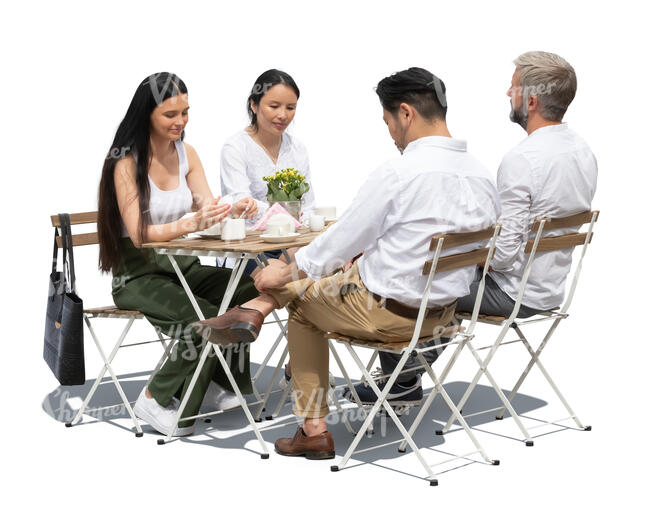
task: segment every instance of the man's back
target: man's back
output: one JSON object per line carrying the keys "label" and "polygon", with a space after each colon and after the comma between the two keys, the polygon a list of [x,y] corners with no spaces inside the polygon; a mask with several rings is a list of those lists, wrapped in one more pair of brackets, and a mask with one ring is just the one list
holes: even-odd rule
{"label": "man's back", "polygon": [[[430,237],[440,233],[477,231],[495,223],[499,213],[498,197],[494,182],[486,168],[467,152],[465,142],[447,137],[421,137],[410,143],[402,156],[390,160],[372,173],[338,223],[295,256],[300,266],[311,278],[319,278],[325,273],[321,271],[339,255],[346,259],[364,251],[358,264],[361,277],[368,290],[383,297],[388,297],[411,306],[418,306],[427,281],[421,270],[429,253]],[[436,275],[431,292],[429,305],[443,305],[467,294],[476,269],[469,267]],[[453,253],[469,250],[477,245],[454,248]]]}
{"label": "man's back", "polygon": [[[563,217],[590,209],[596,188],[597,174],[596,160],[587,144],[565,124],[540,127],[506,155],[499,169],[497,183],[502,205],[502,235],[498,242],[491,275],[502,290],[512,298],[516,298],[528,255],[524,254],[525,244],[532,235],[530,229],[535,219],[543,216],[551,218]],[[537,254],[532,268],[522,303],[534,309],[549,309],[561,304],[564,294],[565,281],[571,266],[571,250],[560,250]],[[546,236],[562,235],[566,230],[544,232]]]}

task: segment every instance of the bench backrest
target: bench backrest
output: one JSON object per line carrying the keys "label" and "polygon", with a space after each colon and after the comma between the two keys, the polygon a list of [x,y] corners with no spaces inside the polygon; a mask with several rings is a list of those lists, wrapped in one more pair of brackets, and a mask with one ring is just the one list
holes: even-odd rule
{"label": "bench backrest", "polygon": [[[441,250],[449,249],[467,244],[487,241],[493,237],[498,236],[501,224],[497,224],[486,229],[474,232],[441,234],[433,236],[429,248],[430,251],[436,251],[439,245]],[[479,249],[457,254],[439,257],[435,269],[436,273],[457,269],[473,265],[485,265],[491,248],[486,247]],[[435,259],[430,259],[425,262],[423,269],[423,274],[426,275],[430,272]]]}
{"label": "bench backrest", "polygon": [[[561,218],[538,218],[533,225],[532,232],[536,234],[541,230],[542,232],[555,229],[577,227],[590,223],[589,231],[585,233],[580,233],[570,234],[553,237],[540,238],[536,248],[536,252],[550,251],[571,248],[580,245],[591,243],[593,236],[593,225],[597,220],[599,215],[599,211],[586,211],[581,213]],[[535,239],[528,241],[525,249],[525,253],[529,253],[533,250]]]}
{"label": "bench backrest", "polygon": [[[87,212],[70,214],[70,225],[89,224],[97,224],[98,213],[96,212]],[[98,244],[99,243],[97,231],[91,233],[87,233],[72,235],[72,240],[73,246],[78,246]],[[55,227],[60,227],[60,222],[58,214],[50,215],[52,226]],[[58,247],[61,248],[61,237],[58,235],[57,240]]]}

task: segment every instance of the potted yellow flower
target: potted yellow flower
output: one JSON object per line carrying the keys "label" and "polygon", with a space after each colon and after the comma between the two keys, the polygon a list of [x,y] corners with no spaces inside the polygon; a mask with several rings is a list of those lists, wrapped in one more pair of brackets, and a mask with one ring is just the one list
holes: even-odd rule
{"label": "potted yellow flower", "polygon": [[274,175],[262,177],[267,184],[267,199],[271,205],[275,203],[278,203],[300,222],[300,218],[302,199],[303,195],[309,190],[310,186],[305,180],[305,176],[297,170],[293,168],[289,168],[276,172]]}

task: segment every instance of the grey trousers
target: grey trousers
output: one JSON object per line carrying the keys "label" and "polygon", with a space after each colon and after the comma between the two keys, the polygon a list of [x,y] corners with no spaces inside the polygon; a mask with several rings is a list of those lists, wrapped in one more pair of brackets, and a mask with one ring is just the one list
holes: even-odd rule
{"label": "grey trousers", "polygon": [[[501,316],[510,316],[516,302],[502,291],[491,277],[487,274],[485,288],[480,309],[481,314]],[[467,296],[458,299],[456,311],[461,312],[472,312],[482,275],[482,270],[478,268],[474,279],[470,286],[470,292]],[[418,375],[424,372],[421,368],[409,372],[408,369],[419,366],[419,360],[411,356],[407,361],[397,382],[403,383],[410,381]],[[391,353],[380,352],[379,356],[382,369],[385,374],[392,373],[400,359],[400,355]],[[518,313],[517,318],[526,318],[539,313],[539,310],[528,307],[522,304]],[[445,347],[423,353],[427,362],[431,365],[435,362]],[[441,339],[421,344],[423,346],[444,343],[448,339]]]}

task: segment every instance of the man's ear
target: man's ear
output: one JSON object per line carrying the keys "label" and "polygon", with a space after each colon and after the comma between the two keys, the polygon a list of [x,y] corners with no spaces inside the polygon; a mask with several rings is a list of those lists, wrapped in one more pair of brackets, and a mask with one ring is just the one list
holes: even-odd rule
{"label": "man's ear", "polygon": [[414,117],[414,108],[406,103],[401,103],[398,110],[400,117],[404,117],[407,121],[412,121]]}
{"label": "man's ear", "polygon": [[530,95],[527,101],[527,107],[528,113],[535,112],[537,112],[539,108],[539,104],[538,99],[536,95]]}

